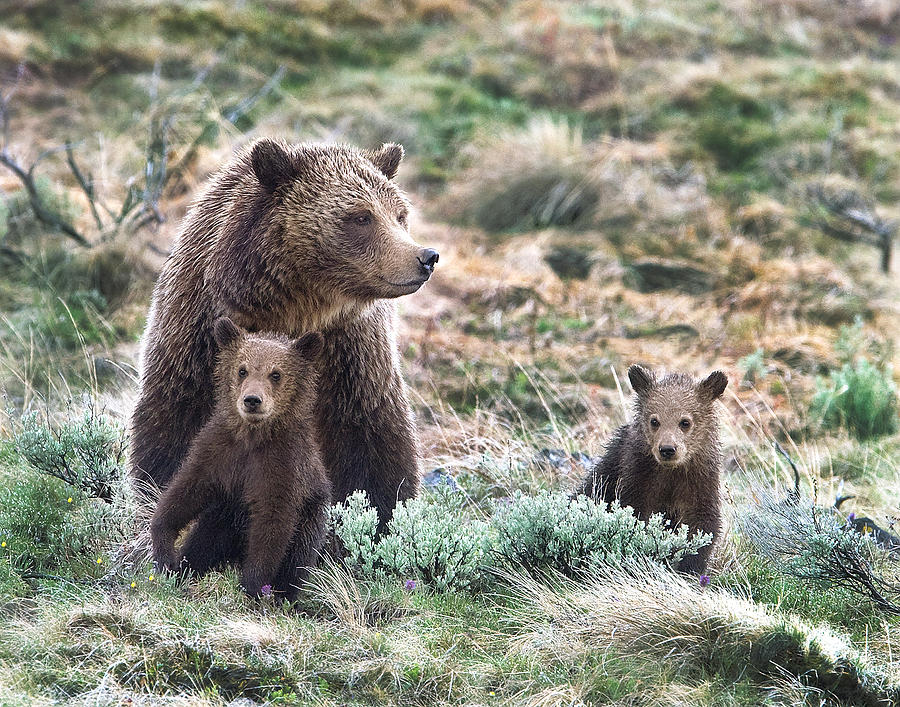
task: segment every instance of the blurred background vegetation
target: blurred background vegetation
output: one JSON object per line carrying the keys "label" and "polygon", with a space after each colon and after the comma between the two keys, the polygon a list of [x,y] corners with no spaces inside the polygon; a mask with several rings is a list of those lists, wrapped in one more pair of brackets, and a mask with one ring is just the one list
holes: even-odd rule
{"label": "blurred background vegetation", "polygon": [[[895,619],[839,583],[830,589],[784,569],[743,531],[745,514],[772,507],[795,486],[789,462],[772,448],[777,440],[797,465],[802,495],[814,510],[850,495],[832,515],[864,517],[888,532],[899,514],[896,349],[898,286],[894,246],[900,215],[900,8],[890,0],[501,1],[485,0],[51,1],[0,2],[0,466],[7,500],[0,512],[0,535],[25,539],[0,574],[11,627],[0,642],[0,699],[15,703],[189,694],[215,704],[241,693],[240,681],[255,685],[254,700],[343,704],[355,687],[370,698],[424,704],[506,701],[510,704],[811,704],[863,700],[830,684],[803,684],[798,664],[776,660],[786,673],[740,662],[713,667],[692,653],[662,664],[650,647],[600,652],[557,603],[562,602],[602,635],[609,623],[587,604],[611,608],[610,576],[590,590],[562,587],[514,630],[503,618],[523,605],[514,590],[497,604],[373,589],[335,571],[320,576],[321,616],[301,620],[276,612],[261,619],[236,593],[232,576],[218,577],[194,590],[193,607],[172,615],[182,590],[155,580],[138,560],[122,559],[110,575],[97,559],[125,558],[134,510],[116,490],[99,499],[73,461],[68,481],[46,470],[89,449],[112,490],[121,486],[119,445],[136,392],[137,354],[152,286],[190,202],[207,177],[246,141],[265,135],[373,146],[396,140],[408,151],[399,178],[417,208],[411,225],[417,241],[442,253],[437,273],[423,291],[399,301],[401,353],[418,415],[428,478],[453,478],[476,516],[515,491],[569,490],[628,412],[622,373],[631,362],[701,374],[718,367],[730,374],[723,416],[729,513],[736,519],[712,577],[722,594],[695,600],[701,614],[683,614],[701,646],[715,645],[709,617],[736,616],[790,648],[823,625],[882,672],[895,677]],[[243,617],[233,640],[217,638],[229,611]],[[306,640],[316,644],[321,671],[298,659]],[[628,606],[651,606],[653,588],[627,595]],[[700,589],[660,580],[674,596],[691,597]],[[570,646],[566,653],[548,638],[554,625]],[[821,540],[822,528],[789,529]]]}

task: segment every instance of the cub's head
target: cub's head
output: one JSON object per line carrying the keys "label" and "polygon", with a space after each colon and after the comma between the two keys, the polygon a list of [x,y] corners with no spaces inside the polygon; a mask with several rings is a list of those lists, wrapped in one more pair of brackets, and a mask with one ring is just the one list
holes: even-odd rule
{"label": "cub's head", "polygon": [[329,289],[328,296],[366,302],[380,298],[391,298],[415,292],[429,279],[439,259],[438,252],[415,243],[409,232],[409,200],[393,181],[404,153],[400,145],[389,143],[374,151],[361,150],[346,145],[288,144],[263,138],[254,144],[248,154],[251,169],[258,182],[261,196],[270,206],[281,232],[279,257],[287,269],[294,268],[296,277],[287,286],[296,286],[313,281],[320,287]]}
{"label": "cub's head", "polygon": [[214,323],[214,337],[219,350],[216,372],[218,391],[218,405],[227,405],[229,414],[235,414],[247,424],[256,425],[276,418],[286,412],[294,412],[297,405],[309,404],[316,380],[316,363],[322,352],[325,341],[319,332],[310,332],[295,340],[273,335],[250,334],[236,325],[230,318],[222,317]]}
{"label": "cub's head", "polygon": [[705,450],[717,442],[717,420],[714,404],[724,391],[728,381],[724,373],[716,371],[700,381],[682,373],[671,373],[658,380],[652,372],[638,365],[632,365],[628,370],[629,379],[637,396],[636,419],[645,437],[654,458],[662,465],[675,467],[686,463],[699,451]]}

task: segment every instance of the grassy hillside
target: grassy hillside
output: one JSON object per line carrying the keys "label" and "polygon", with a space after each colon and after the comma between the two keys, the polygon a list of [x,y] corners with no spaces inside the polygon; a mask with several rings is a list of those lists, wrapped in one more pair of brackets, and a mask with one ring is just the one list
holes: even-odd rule
{"label": "grassy hillside", "polygon": [[[28,2],[0,9],[0,155],[14,166],[0,164],[0,394],[0,704],[224,704],[241,696],[260,704],[756,705],[889,704],[899,698],[897,557],[857,529],[893,527],[900,489],[896,379],[897,263],[882,267],[900,210],[900,17],[890,2],[511,2],[467,0],[211,2]],[[729,528],[705,583],[647,566],[593,567],[589,578],[501,568],[479,587],[440,591],[422,575],[368,577],[350,567],[323,566],[297,610],[242,597],[233,571],[184,585],[154,574],[146,558],[145,522],[123,488],[127,424],[136,391],[137,350],[153,283],[191,199],[207,176],[239,146],[262,134],[374,146],[393,139],[408,150],[399,178],[416,206],[411,226],[417,241],[442,253],[435,276],[422,291],[399,301],[401,355],[419,420],[426,472],[438,469],[458,486],[460,528],[490,527],[510,496],[569,490],[628,412],[625,369],[632,362],[702,374],[721,367],[731,380],[721,409]]]}

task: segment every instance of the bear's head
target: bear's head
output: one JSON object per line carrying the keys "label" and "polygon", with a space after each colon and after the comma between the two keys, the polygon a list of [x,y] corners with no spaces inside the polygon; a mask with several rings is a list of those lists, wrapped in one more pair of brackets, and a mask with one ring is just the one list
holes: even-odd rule
{"label": "bear's head", "polygon": [[221,317],[214,323],[214,337],[219,351],[216,372],[218,392],[218,404],[227,406],[226,413],[252,426],[274,420],[286,413],[295,414],[298,407],[302,408],[311,404],[315,388],[317,362],[323,350],[324,340],[319,332],[311,332],[293,340],[283,336],[252,334],[240,328],[229,317]]}
{"label": "bear's head", "polygon": [[631,365],[628,370],[629,379],[637,396],[636,421],[644,435],[652,455],[661,465],[674,467],[686,465],[695,455],[709,453],[717,443],[717,417],[714,403],[723,393],[727,385],[727,377],[720,371],[716,371],[700,381],[682,373],[670,373],[658,380],[651,371],[638,365]]}
{"label": "bear's head", "polygon": [[278,259],[287,288],[314,287],[334,302],[342,299],[360,302],[396,297],[416,291],[429,279],[438,260],[438,251],[418,245],[409,234],[409,200],[393,181],[404,153],[400,144],[385,144],[377,151],[367,151],[344,145],[288,144],[269,139],[256,141],[249,152],[249,161],[259,187],[259,194],[274,213],[272,225],[280,231]]}

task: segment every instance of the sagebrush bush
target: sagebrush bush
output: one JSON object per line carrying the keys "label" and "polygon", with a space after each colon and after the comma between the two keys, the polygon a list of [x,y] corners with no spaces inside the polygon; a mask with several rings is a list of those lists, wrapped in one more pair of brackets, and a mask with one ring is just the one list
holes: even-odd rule
{"label": "sagebrush bush", "polygon": [[647,524],[635,517],[630,508],[600,506],[586,496],[571,500],[564,494],[543,492],[534,497],[518,492],[511,498],[496,504],[489,522],[466,517],[463,496],[443,488],[432,495],[398,504],[386,533],[376,540],[377,515],[363,492],[357,492],[331,510],[335,532],[345,549],[345,561],[356,575],[369,580],[417,580],[438,591],[469,589],[485,586],[500,570],[523,569],[534,574],[559,572],[570,577],[603,566],[620,566],[630,560],[648,560],[661,564],[675,565],[685,554],[696,552],[712,539],[704,534],[689,537],[688,528],[682,525],[675,532],[667,528],[662,516],[654,516]]}
{"label": "sagebrush bush", "polygon": [[880,368],[866,359],[860,359],[854,363],[846,363],[837,371],[832,372],[828,379],[817,378],[817,390],[811,402],[810,413],[824,428],[845,428],[858,439],[863,440],[895,433],[898,429],[898,408],[897,387],[893,380],[890,364]]}
{"label": "sagebrush bush", "polygon": [[893,580],[900,568],[896,558],[880,548],[871,536],[860,533],[834,509],[792,499],[777,501],[761,492],[759,503],[744,514],[741,520],[742,533],[775,571],[820,586],[840,586],[872,600],[881,608],[893,613],[900,613],[900,591]]}
{"label": "sagebrush bush", "polygon": [[347,562],[358,575],[366,579],[394,579],[419,581],[438,591],[472,589],[482,583],[482,559],[485,553],[487,525],[479,520],[464,520],[461,497],[448,490],[439,490],[435,494],[399,503],[396,507],[386,533],[376,540],[377,514],[370,506],[365,492],[357,491],[343,503],[333,507],[332,516],[336,534],[345,549]]}
{"label": "sagebrush bush", "polygon": [[21,430],[15,437],[15,447],[19,454],[38,472],[57,478],[88,496],[111,502],[124,476],[124,459],[126,447],[126,437],[122,427],[104,415],[97,412],[93,406],[89,406],[80,417],[71,418],[55,429],[35,412],[23,415]]}
{"label": "sagebrush bush", "polygon": [[631,508],[622,508],[616,502],[608,507],[585,496],[569,499],[565,494],[544,492],[529,497],[518,491],[508,503],[498,503],[492,521],[494,533],[492,551],[500,563],[524,568],[530,572],[551,570],[570,576],[602,566],[621,566],[624,560],[648,559],[658,563],[674,566],[687,554],[694,554],[711,541],[711,535],[699,533],[690,538],[686,524],[670,531],[661,515],[653,515],[646,524],[636,517]]}

